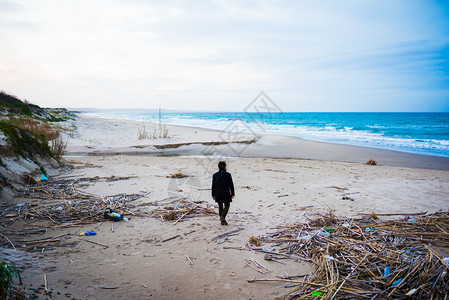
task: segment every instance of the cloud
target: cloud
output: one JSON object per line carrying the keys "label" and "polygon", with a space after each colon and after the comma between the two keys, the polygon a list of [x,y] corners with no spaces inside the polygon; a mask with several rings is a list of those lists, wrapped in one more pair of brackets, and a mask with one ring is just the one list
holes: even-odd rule
{"label": "cloud", "polygon": [[[428,103],[427,111],[449,106],[449,70],[448,66],[449,24],[448,5],[443,2],[397,1],[327,1],[321,2],[299,1],[210,1],[206,2],[184,1],[165,2],[157,1],[66,1],[46,0],[37,2],[24,0],[14,2],[0,1],[1,21],[0,38],[8,42],[0,50],[2,89],[27,98],[43,106],[158,107],[161,103],[171,109],[216,110],[240,110],[242,101],[249,101],[263,89],[286,110],[420,110]],[[402,108],[391,104],[393,98],[403,104]],[[372,103],[383,103],[381,107]]]}

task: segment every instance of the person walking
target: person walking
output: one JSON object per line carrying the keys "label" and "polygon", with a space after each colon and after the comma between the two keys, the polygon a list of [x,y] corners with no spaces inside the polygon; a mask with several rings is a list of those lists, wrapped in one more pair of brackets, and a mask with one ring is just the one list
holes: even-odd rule
{"label": "person walking", "polygon": [[219,207],[219,213],[221,225],[229,225],[225,219],[230,207],[230,203],[235,195],[234,187],[232,177],[230,173],[226,171],[226,162],[221,160],[218,164],[219,171],[213,174],[212,181],[212,198],[218,203]]}

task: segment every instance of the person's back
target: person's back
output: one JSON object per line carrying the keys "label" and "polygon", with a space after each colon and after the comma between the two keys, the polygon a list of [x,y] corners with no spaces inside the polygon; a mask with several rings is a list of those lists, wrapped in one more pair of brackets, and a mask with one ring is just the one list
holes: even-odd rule
{"label": "person's back", "polygon": [[212,183],[212,196],[214,200],[218,203],[219,207],[219,213],[222,226],[223,225],[228,225],[225,219],[229,209],[231,202],[235,195],[234,187],[232,177],[230,173],[226,171],[226,164],[223,160],[218,163],[219,171],[213,174]]}

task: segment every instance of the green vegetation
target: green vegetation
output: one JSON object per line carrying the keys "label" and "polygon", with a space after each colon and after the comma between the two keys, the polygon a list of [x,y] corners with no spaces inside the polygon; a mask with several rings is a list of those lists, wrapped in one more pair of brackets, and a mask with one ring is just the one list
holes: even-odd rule
{"label": "green vegetation", "polygon": [[12,297],[11,288],[13,284],[13,280],[14,276],[18,278],[19,280],[19,284],[22,285],[22,282],[19,271],[13,266],[7,264],[3,261],[0,260],[0,299],[8,299],[10,295]]}
{"label": "green vegetation", "polygon": [[5,164],[1,158],[0,156],[0,166],[4,166],[2,167],[7,168],[6,164]]}
{"label": "green vegetation", "polygon": [[61,122],[76,118],[75,114],[70,112],[64,108],[42,108],[36,105],[30,103],[26,100],[23,101],[13,95],[8,94],[3,91],[0,91],[0,113],[4,115],[15,116],[13,117],[24,116],[31,117],[37,120],[45,122]]}
{"label": "green vegetation", "polygon": [[74,120],[77,116],[73,113],[64,108],[47,108],[46,111],[48,112],[48,116],[46,120],[46,121],[55,122],[62,122],[70,120]]}
{"label": "green vegetation", "polygon": [[[47,172],[43,166],[50,157],[54,158],[59,161],[68,142],[64,142],[61,136],[61,131],[71,131],[63,127],[67,124],[58,125],[54,122],[68,121],[77,117],[66,109],[60,108],[50,108],[44,109],[1,91],[0,94],[0,135],[6,143],[2,141],[0,148],[0,167],[9,168],[1,158],[15,156],[18,158],[22,157],[32,162],[39,168],[41,172],[47,176]],[[5,186],[15,187],[13,185],[16,180],[10,173],[0,174],[0,194]],[[8,183],[8,179],[13,181]],[[51,147],[48,145],[51,141]]]}
{"label": "green vegetation", "polygon": [[5,92],[1,91],[0,92],[0,107],[2,107],[9,108],[13,113],[22,114],[30,116],[32,115],[32,112],[30,108],[30,105],[24,102],[23,102],[16,97],[12,95],[6,94]]}
{"label": "green vegetation", "polygon": [[[33,155],[37,154],[43,157],[50,156],[59,160],[64,151],[66,145],[61,138],[61,128],[49,122],[57,122],[66,121],[77,117],[64,108],[53,108],[43,109],[38,106],[22,101],[16,97],[0,91],[0,111],[3,115],[0,119],[0,130],[4,135],[8,145],[0,147],[0,154],[21,156],[32,160],[40,166],[35,159]],[[52,148],[47,144],[52,141]],[[3,165],[1,160],[0,165]]]}
{"label": "green vegetation", "polygon": [[48,139],[44,134],[32,133],[27,129],[23,129],[6,121],[0,121],[0,129],[6,137],[9,144],[13,151],[17,156],[21,156],[25,158],[29,158],[34,159],[34,154],[38,154],[44,157],[47,156],[53,156],[50,149],[48,145]]}

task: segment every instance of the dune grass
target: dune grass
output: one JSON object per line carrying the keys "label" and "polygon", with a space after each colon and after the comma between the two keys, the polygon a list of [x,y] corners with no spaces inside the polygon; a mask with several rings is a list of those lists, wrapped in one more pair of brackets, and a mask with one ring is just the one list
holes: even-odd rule
{"label": "dune grass", "polygon": [[373,159],[369,159],[366,163],[368,165],[377,165],[377,161]]}

